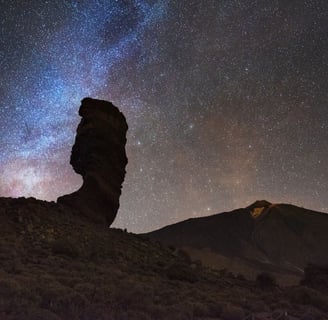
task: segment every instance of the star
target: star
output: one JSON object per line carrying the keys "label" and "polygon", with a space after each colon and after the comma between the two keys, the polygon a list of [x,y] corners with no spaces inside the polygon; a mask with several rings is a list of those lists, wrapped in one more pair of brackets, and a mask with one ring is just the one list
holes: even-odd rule
{"label": "star", "polygon": [[235,209],[264,198],[273,203],[286,202],[316,210],[328,210],[327,171],[328,148],[326,148],[328,120],[327,97],[328,87],[326,55],[327,49],[328,4],[322,0],[293,2],[251,1],[208,1],[146,0],[120,1],[109,0],[87,1],[31,1],[26,2],[10,1],[1,3],[0,98],[0,196],[32,196],[49,201],[79,188],[82,179],[70,167],[69,158],[79,120],[78,111],[81,99],[87,96],[112,101],[125,115],[129,125],[127,148],[129,161],[117,218],[114,225],[135,232],[146,232],[184,219]]}

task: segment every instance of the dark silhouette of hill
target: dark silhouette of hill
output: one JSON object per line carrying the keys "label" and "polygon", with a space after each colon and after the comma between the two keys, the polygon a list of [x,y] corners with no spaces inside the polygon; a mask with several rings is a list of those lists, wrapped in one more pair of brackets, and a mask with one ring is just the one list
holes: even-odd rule
{"label": "dark silhouette of hill", "polygon": [[70,207],[55,203],[23,198],[16,199],[0,198],[0,320],[66,320],[79,319],[83,320],[168,319],[221,319],[226,320],[263,319],[328,319],[328,297],[326,293],[304,286],[281,288],[276,285],[273,276],[263,274],[255,281],[246,280],[241,276],[210,269],[196,261],[192,261],[185,252],[162,245],[143,236],[131,234],[117,229],[110,229],[102,224],[91,223],[90,219]]}
{"label": "dark silhouette of hill", "polygon": [[246,208],[205,217],[191,219],[171,225],[150,233],[149,236],[162,242],[185,248],[192,256],[201,260],[206,264],[218,267],[231,267],[236,271],[254,276],[260,271],[269,271],[287,275],[288,274],[295,279],[302,276],[304,268],[308,263],[323,265],[328,264],[328,257],[326,253],[328,249],[328,215],[287,204],[272,204],[264,200],[258,201]]}

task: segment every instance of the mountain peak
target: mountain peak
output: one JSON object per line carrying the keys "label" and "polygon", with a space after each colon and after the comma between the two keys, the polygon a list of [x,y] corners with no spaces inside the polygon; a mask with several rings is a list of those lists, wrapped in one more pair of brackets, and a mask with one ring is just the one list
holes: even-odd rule
{"label": "mountain peak", "polygon": [[264,207],[266,208],[272,205],[273,204],[266,200],[256,200],[254,203],[247,207],[247,209],[251,209]]}
{"label": "mountain peak", "polygon": [[262,215],[271,205],[273,204],[265,200],[258,200],[256,201],[248,207],[246,208],[250,210],[250,212],[251,216],[255,219]]}

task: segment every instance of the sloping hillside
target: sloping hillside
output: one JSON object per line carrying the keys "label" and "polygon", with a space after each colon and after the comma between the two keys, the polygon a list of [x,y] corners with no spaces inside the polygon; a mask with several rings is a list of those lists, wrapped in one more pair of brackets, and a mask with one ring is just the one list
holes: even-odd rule
{"label": "sloping hillside", "polygon": [[325,315],[328,310],[328,298],[325,293],[305,287],[295,287],[283,289],[276,286],[273,279],[265,275],[256,282],[246,280],[228,273],[220,272],[203,267],[200,263],[191,261],[187,254],[181,251],[163,246],[144,237],[90,223],[89,219],[82,217],[79,213],[59,204],[40,201],[31,198],[10,199],[0,198],[0,320],[7,320],[91,320],[99,320],[200,319],[232,319],[241,320],[252,315],[256,319],[266,319],[273,315],[278,316],[287,313],[290,319],[310,319],[313,315],[322,319],[328,319]]}
{"label": "sloping hillside", "polygon": [[224,267],[253,276],[260,271],[264,270],[290,276],[290,279],[298,279],[302,274],[304,268],[308,263],[328,265],[328,257],[326,253],[328,249],[328,215],[285,204],[272,204],[264,200],[256,202],[249,207],[206,217],[191,219],[172,225],[150,233],[149,236],[162,242],[185,248],[193,257],[201,260],[207,265],[219,267]]}

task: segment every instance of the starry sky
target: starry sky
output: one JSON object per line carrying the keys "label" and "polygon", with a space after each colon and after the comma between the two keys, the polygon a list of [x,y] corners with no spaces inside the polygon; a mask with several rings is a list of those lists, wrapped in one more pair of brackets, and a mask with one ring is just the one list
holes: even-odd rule
{"label": "starry sky", "polygon": [[137,232],[145,232],[191,217],[203,216],[246,206],[260,198],[273,202],[284,202],[328,212],[328,5],[326,0],[85,0],[78,1],[58,0],[0,1],[0,196],[32,196],[49,201],[75,190],[81,185],[81,177],[75,174],[69,163],[70,153],[79,119],[77,112],[82,98],[88,96],[112,101],[126,116],[129,126],[127,149],[129,161],[119,212],[114,226]]}

